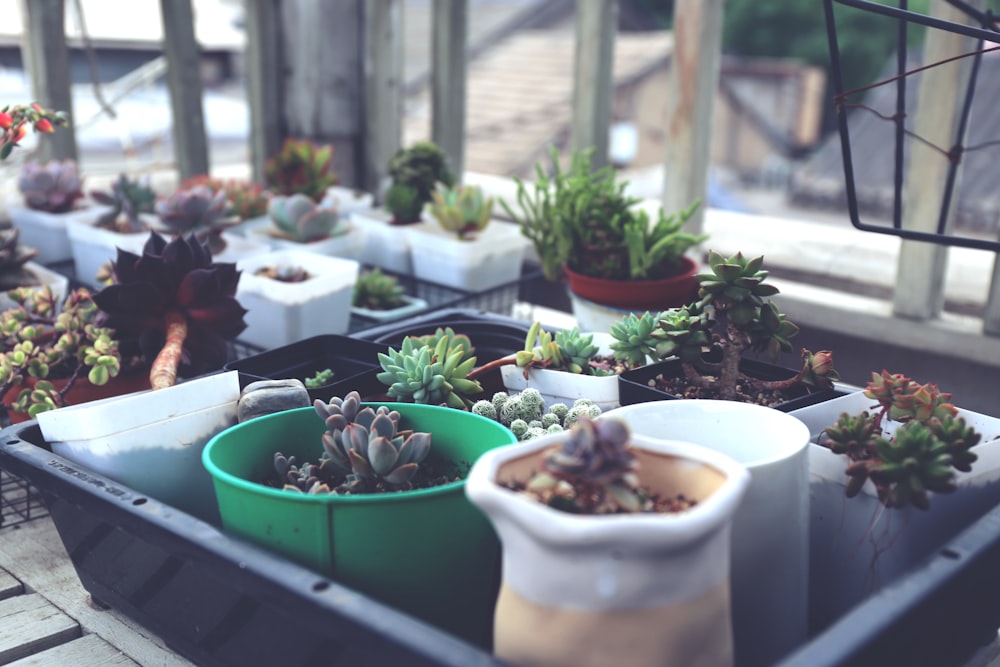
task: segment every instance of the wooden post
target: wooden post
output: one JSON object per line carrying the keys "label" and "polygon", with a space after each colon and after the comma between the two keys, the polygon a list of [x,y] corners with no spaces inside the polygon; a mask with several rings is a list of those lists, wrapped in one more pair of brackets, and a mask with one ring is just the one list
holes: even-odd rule
{"label": "wooden post", "polygon": [[571,149],[575,151],[593,148],[592,167],[597,169],[608,164],[608,144],[611,119],[612,97],[614,93],[613,74],[614,44],[618,18],[617,0],[578,0],[576,4],[574,78],[571,136]]}
{"label": "wooden post", "polygon": [[283,66],[282,31],[280,23],[279,0],[248,0],[246,4],[246,44],[247,92],[250,127],[250,146],[252,181],[264,184],[264,165],[267,159],[279,150],[284,134],[281,114],[283,94]]}
{"label": "wooden post", "polygon": [[208,149],[203,109],[200,48],[195,37],[192,0],[160,0],[164,34],[164,48],[168,64],[167,81],[170,94],[175,158],[181,179],[209,172]]}
{"label": "wooden post", "polygon": [[1000,336],[1000,253],[995,256],[989,291],[983,315],[983,330],[985,334],[996,336]]}
{"label": "wooden post", "polygon": [[432,33],[431,96],[432,139],[445,153],[449,165],[459,182],[463,181],[464,163],[466,90],[466,54],[468,23],[468,0],[434,0],[433,7]]}
{"label": "wooden post", "polygon": [[402,144],[403,26],[402,0],[369,0],[365,6],[365,94],[364,105],[366,109],[364,128],[364,173],[361,186],[374,194],[377,202],[381,202],[383,180],[387,177],[389,161]]}
{"label": "wooden post", "polygon": [[704,230],[704,211],[707,206],[708,182],[714,102],[717,94],[720,68],[724,0],[674,0],[674,47],[670,65],[666,121],[666,147],[663,206],[668,214],[679,211],[700,198],[702,205],[685,227],[694,234]]}
{"label": "wooden post", "polygon": [[[947,262],[947,247],[925,242],[902,240],[898,257],[893,309],[894,315],[921,320],[938,317],[943,309],[944,297],[944,278]],[[955,141],[963,95],[970,73],[973,59],[965,58],[954,62],[936,66],[922,73],[912,130],[931,144],[949,149]],[[903,226],[908,229],[933,232],[937,229],[949,159],[921,141],[910,141],[909,163],[903,196]],[[943,30],[928,29],[924,47],[924,63],[935,63],[975,49],[977,43],[974,39]],[[931,14],[948,21],[964,22],[964,14],[942,1],[931,2]],[[985,6],[985,0],[976,0],[971,4]]]}
{"label": "wooden post", "polygon": [[6,100],[5,103],[27,103],[36,101],[46,108],[69,113],[70,121],[68,126],[42,138],[38,143],[38,160],[65,159],[79,160],[73,115],[69,61],[65,38],[65,15],[64,0],[33,0],[22,2],[22,9],[24,37],[21,43],[22,58],[31,80],[33,100]]}

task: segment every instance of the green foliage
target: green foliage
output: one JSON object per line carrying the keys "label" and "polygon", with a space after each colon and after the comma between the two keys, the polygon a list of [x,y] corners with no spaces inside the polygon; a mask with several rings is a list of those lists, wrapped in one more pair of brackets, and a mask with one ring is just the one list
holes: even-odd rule
{"label": "green foliage", "polygon": [[451,187],[438,183],[432,194],[432,200],[427,209],[443,228],[457,235],[459,239],[470,239],[475,237],[475,233],[484,230],[490,222],[494,201],[492,197],[485,198],[479,186],[464,186],[458,185]]}
{"label": "green foliage", "polygon": [[400,148],[390,161],[388,170],[392,185],[386,195],[385,206],[393,215],[396,224],[404,224],[418,221],[424,205],[432,200],[432,193],[439,182],[450,187],[455,183],[455,177],[448,166],[444,153],[437,145],[429,141],[419,141],[407,148]]}
{"label": "green foliage", "polygon": [[334,149],[332,145],[319,145],[307,139],[286,138],[278,152],[269,157],[265,164],[265,183],[276,194],[286,196],[301,194],[316,202],[320,202],[330,186],[337,184],[338,180],[332,169]]}
{"label": "green foliage", "polygon": [[139,216],[144,213],[153,214],[156,194],[149,184],[148,179],[130,179],[122,172],[107,192],[95,191],[89,193],[96,203],[110,207],[109,211],[98,218],[94,226],[122,233],[135,233],[145,231],[147,226]]}
{"label": "green foliage", "polygon": [[53,160],[43,165],[31,161],[24,164],[18,178],[18,187],[28,208],[53,213],[65,213],[74,209],[78,201],[84,197],[82,190],[82,179],[79,175],[75,161],[68,159],[63,161]]}
{"label": "green foliage", "polygon": [[304,379],[304,385],[308,388],[318,388],[329,384],[335,376],[334,370],[326,368],[316,372],[313,376]]}
{"label": "green foliage", "polygon": [[467,375],[475,367],[476,357],[466,357],[466,348],[445,335],[432,347],[413,337],[405,338],[399,351],[390,347],[387,354],[379,353],[378,357],[383,371],[377,375],[378,380],[387,386],[387,394],[390,399],[402,402],[442,405],[459,409],[467,409],[474,402],[471,397],[484,391],[478,381],[468,379]]}
{"label": "green foliage", "polygon": [[527,440],[551,433],[568,429],[582,417],[597,418],[602,413],[601,408],[586,398],[577,399],[571,407],[563,403],[555,403],[547,408],[539,391],[534,388],[527,388],[522,391],[509,394],[502,392],[495,394],[492,400],[479,400],[472,405],[471,411],[507,426],[519,440]]}
{"label": "green foliage", "polygon": [[396,276],[385,274],[377,267],[360,274],[353,288],[352,306],[377,311],[396,309],[406,304],[404,290]]}
{"label": "green foliage", "polygon": [[599,353],[599,347],[593,343],[593,334],[582,334],[577,327],[557,331],[554,335],[542,328],[540,322],[534,321],[526,334],[524,348],[516,353],[515,362],[517,366],[526,369],[530,367],[565,371],[571,373],[593,375],[599,374],[598,370],[589,363]]}

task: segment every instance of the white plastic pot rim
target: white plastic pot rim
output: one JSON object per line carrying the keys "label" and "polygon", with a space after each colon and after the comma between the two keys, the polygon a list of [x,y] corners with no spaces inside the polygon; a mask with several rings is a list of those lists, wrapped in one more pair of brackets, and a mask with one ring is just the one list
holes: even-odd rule
{"label": "white plastic pot rim", "polygon": [[[351,287],[356,281],[360,266],[356,260],[318,254],[304,250],[279,250],[255,255],[237,261],[237,267],[241,272],[237,294],[256,294],[270,300],[290,305],[301,304]],[[254,275],[255,271],[271,265],[286,266],[299,266],[312,276],[301,283],[290,283]]]}

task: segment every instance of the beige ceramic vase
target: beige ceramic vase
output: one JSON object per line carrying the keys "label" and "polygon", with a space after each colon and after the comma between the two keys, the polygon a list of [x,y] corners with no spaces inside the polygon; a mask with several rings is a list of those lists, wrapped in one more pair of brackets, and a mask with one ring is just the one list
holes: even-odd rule
{"label": "beige ceramic vase", "polygon": [[729,545],[731,520],[750,478],[744,467],[724,455],[683,442],[631,438],[640,462],[640,483],[666,494],[682,494],[698,503],[689,510],[674,514],[583,516],[557,511],[498,485],[497,481],[525,480],[541,466],[544,451],[567,436],[560,433],[492,450],[475,462],[465,488],[470,500],[488,515],[501,540],[503,551],[502,581],[494,621],[494,654],[503,660],[526,667],[726,667],[734,664],[729,594]]}

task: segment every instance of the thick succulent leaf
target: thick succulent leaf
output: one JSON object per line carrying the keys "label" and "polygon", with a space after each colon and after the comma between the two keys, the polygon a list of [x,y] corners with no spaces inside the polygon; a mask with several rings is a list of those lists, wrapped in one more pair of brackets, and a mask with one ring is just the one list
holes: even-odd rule
{"label": "thick succulent leaf", "polygon": [[390,439],[395,436],[396,425],[386,414],[381,414],[374,417],[370,427],[370,432],[376,434],[381,437]]}
{"label": "thick succulent leaf", "polygon": [[378,476],[383,477],[389,474],[397,464],[398,452],[388,438],[384,437],[373,437],[369,440],[368,447],[368,460],[373,470]]}
{"label": "thick succulent leaf", "polygon": [[424,432],[416,432],[406,439],[400,447],[399,451],[398,464],[412,463],[420,463],[426,458],[430,451],[431,441],[431,434]]}
{"label": "thick succulent leaf", "polygon": [[383,477],[384,481],[392,485],[399,485],[404,484],[410,480],[418,470],[419,466],[414,463],[409,463],[396,468],[388,475]]}
{"label": "thick succulent leaf", "polygon": [[374,477],[374,472],[368,461],[364,458],[354,449],[349,449],[348,454],[350,459],[352,471],[362,477],[369,478]]}

